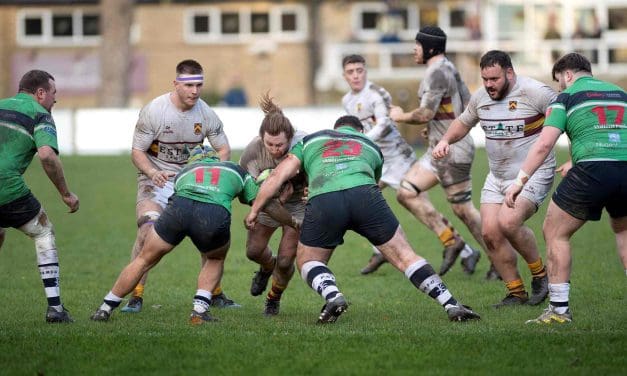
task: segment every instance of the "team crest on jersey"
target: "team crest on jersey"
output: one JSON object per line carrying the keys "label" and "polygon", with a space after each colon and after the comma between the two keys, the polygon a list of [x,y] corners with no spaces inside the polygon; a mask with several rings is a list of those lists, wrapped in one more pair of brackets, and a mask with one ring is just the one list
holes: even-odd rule
{"label": "team crest on jersey", "polygon": [[361,112],[362,106],[362,104],[361,103],[357,103],[357,112]]}
{"label": "team crest on jersey", "polygon": [[509,111],[515,111],[517,108],[517,101],[509,101]]}
{"label": "team crest on jersey", "polygon": [[194,123],[194,134],[199,135],[201,134],[202,130],[202,123]]}

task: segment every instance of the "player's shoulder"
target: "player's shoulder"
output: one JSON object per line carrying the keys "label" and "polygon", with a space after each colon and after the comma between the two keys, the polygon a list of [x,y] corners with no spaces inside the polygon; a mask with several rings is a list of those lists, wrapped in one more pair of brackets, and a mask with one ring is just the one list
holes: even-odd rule
{"label": "player's shoulder", "polygon": [[382,86],[372,82],[368,81],[367,84],[366,88],[370,91],[370,95],[371,94],[377,95],[383,97],[389,96],[389,94],[387,90]]}

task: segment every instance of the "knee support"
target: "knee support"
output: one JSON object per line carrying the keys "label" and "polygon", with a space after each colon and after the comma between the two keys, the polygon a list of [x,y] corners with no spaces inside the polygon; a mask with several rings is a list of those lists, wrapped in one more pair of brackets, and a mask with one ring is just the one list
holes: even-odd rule
{"label": "knee support", "polygon": [[42,209],[38,215],[22,226],[18,229],[34,240],[39,264],[57,263],[58,261],[53,227],[46,214]]}
{"label": "knee support", "polygon": [[447,199],[451,204],[455,204],[467,202],[471,200],[471,195],[472,191],[471,190],[468,190],[464,191],[458,192],[448,196]]}
{"label": "knee support", "polygon": [[157,221],[160,216],[160,213],[156,211],[148,211],[144,213],[138,218],[137,223],[138,228],[142,227],[145,224],[153,224]]}
{"label": "knee support", "polygon": [[404,179],[403,179],[400,184],[400,187],[409,191],[410,192],[415,194],[418,195],[421,193],[421,190],[415,185],[408,181]]}

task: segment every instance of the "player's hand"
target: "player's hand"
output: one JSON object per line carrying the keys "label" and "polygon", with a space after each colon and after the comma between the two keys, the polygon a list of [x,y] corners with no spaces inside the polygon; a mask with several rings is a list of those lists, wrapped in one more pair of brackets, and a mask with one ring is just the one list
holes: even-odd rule
{"label": "player's hand", "polygon": [[174,172],[159,170],[155,170],[152,175],[151,178],[152,182],[156,185],[161,188],[163,188],[167,182],[171,177],[175,176]]}
{"label": "player's hand", "polygon": [[523,187],[517,184],[511,184],[506,191],[505,197],[505,201],[506,205],[510,208],[514,208],[515,206],[515,202]]}
{"label": "player's hand", "polygon": [[62,196],[63,201],[70,209],[69,213],[73,213],[79,210],[79,201],[78,196],[71,192],[66,196]]}
{"label": "player's hand", "polygon": [[556,169],[556,173],[560,173],[561,177],[565,177],[570,169],[572,168],[572,160],[570,160],[561,165]]}
{"label": "player's hand", "polygon": [[403,109],[401,107],[392,105],[394,106],[391,106],[389,116],[393,121],[398,122],[399,122],[401,118],[404,113]]}
{"label": "player's hand", "polygon": [[444,140],[440,140],[439,142],[433,150],[432,153],[433,158],[438,159],[440,159],[446,156],[449,152],[450,146],[448,142]]}
{"label": "player's hand", "polygon": [[258,213],[255,212],[251,210],[245,218],[244,220],[244,224],[247,229],[250,230],[254,229],[255,224],[257,221]]}

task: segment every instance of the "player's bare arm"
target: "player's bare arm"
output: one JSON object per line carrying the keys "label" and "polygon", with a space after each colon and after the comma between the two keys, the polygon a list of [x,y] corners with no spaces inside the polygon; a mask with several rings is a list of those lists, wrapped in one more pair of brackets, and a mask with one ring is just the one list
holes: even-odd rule
{"label": "player's bare arm", "polygon": [[450,145],[460,140],[470,132],[470,127],[467,126],[458,119],[455,119],[451,124],[447,131],[435,147],[432,152],[432,156],[437,159],[442,158],[449,154],[449,149]]}
{"label": "player's bare arm", "polygon": [[396,106],[392,106],[390,113],[390,117],[396,122],[400,122],[410,124],[423,124],[428,122],[433,119],[435,115],[434,111],[428,108],[422,107],[417,108],[410,112],[403,112],[402,108]]}
{"label": "player's bare arm", "polygon": [[561,134],[561,131],[557,128],[549,126],[545,126],[542,130],[540,136],[533,145],[529,151],[527,157],[522,165],[515,182],[506,190],[505,201],[508,207],[513,208],[517,197],[520,192],[529,179],[542,164],[553,148]]}
{"label": "player's bare arm", "polygon": [[53,149],[49,146],[46,145],[38,148],[38,153],[44,170],[51,181],[57,189],[61,196],[63,201],[70,209],[70,213],[76,212],[79,208],[79,200],[77,196],[69,190],[65,179],[62,165],[60,160]]}
{"label": "player's bare arm", "polygon": [[259,213],[262,210],[269,200],[273,198],[283,184],[293,177],[299,172],[301,165],[301,161],[292,154],[288,154],[284,160],[274,169],[270,175],[261,186],[255,200],[249,213],[245,219],[245,224],[248,229],[253,228]]}
{"label": "player's bare arm", "polygon": [[218,147],[215,147],[216,152],[221,161],[226,161],[230,160],[231,154],[231,149],[229,144],[225,142],[225,144]]}
{"label": "player's bare arm", "polygon": [[145,151],[140,150],[136,149],[132,149],[131,154],[132,160],[134,165],[145,175],[153,181],[153,183],[160,187],[164,187],[169,178],[175,175],[173,172],[160,170],[156,168],[154,164],[149,160]]}

